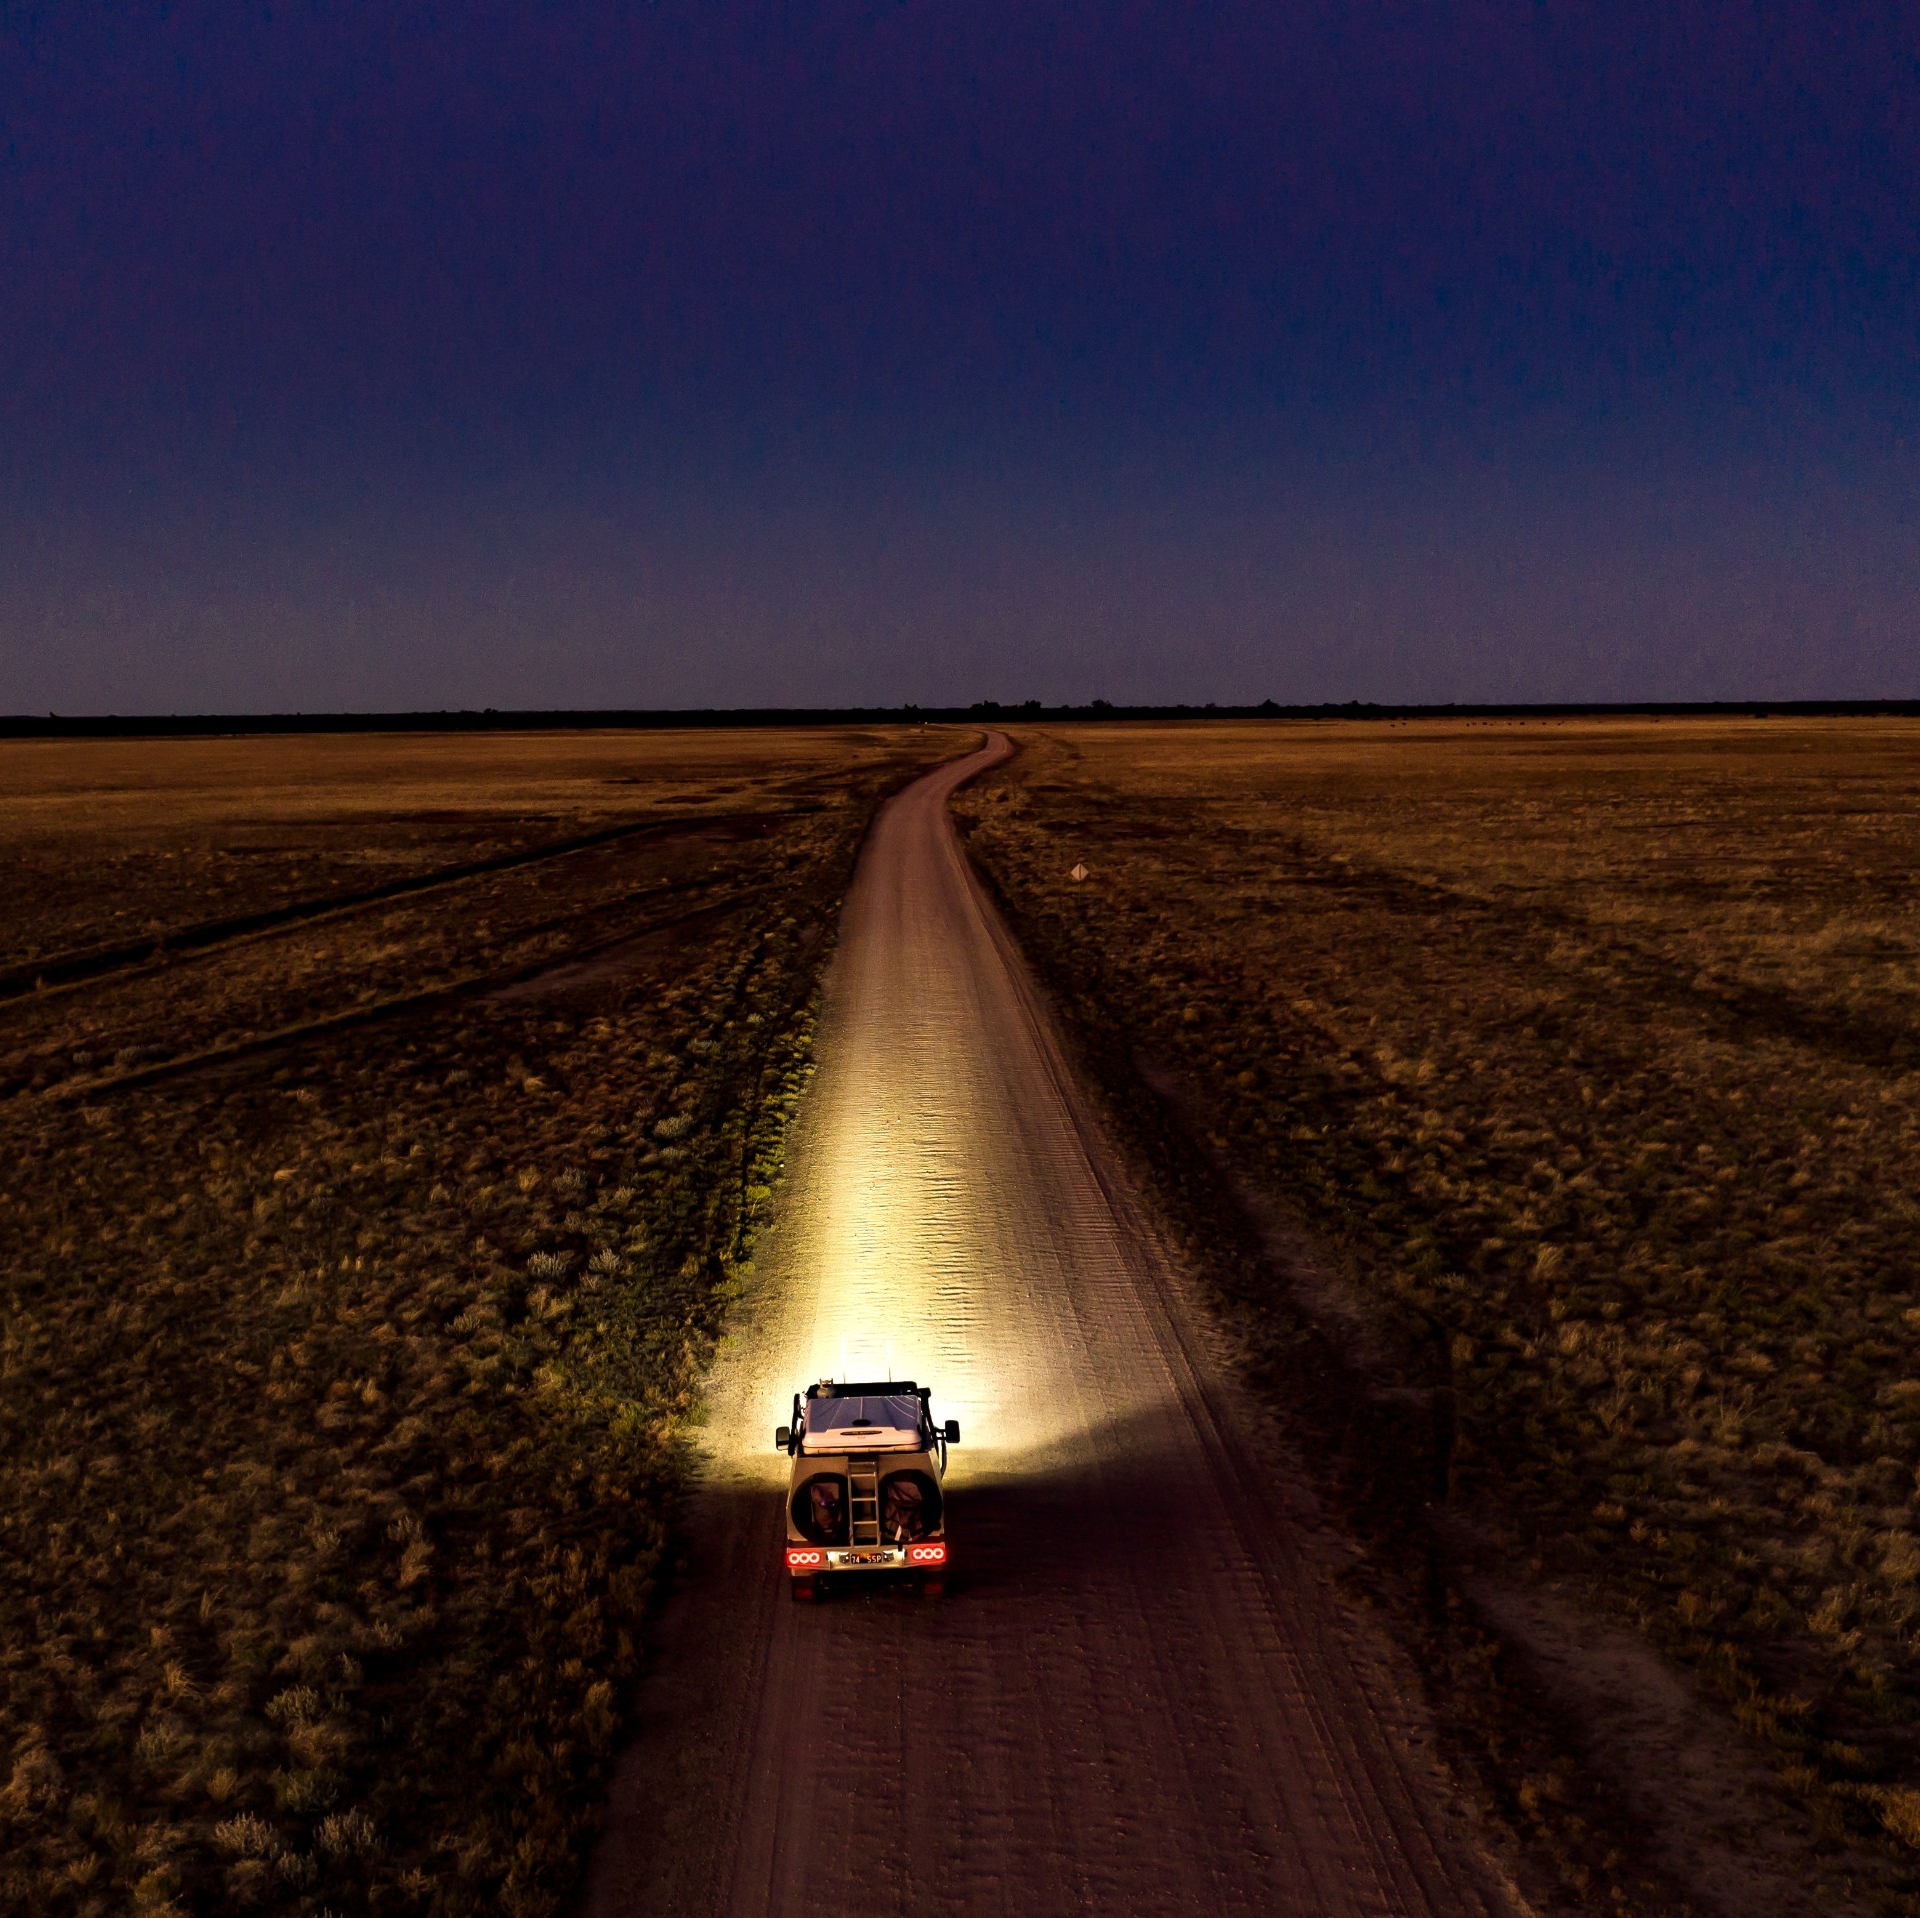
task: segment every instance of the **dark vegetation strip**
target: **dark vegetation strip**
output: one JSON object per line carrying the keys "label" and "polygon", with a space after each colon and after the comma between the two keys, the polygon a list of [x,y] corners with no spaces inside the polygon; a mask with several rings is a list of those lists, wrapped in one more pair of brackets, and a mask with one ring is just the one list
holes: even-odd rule
{"label": "dark vegetation strip", "polygon": [[292,902],[282,906],[180,927],[125,944],[51,955],[34,963],[0,972],[0,1000],[31,994],[44,988],[90,980],[187,953],[200,952],[240,938],[448,886],[479,876],[514,870],[616,842],[693,830],[713,822],[790,816],[782,814],[716,812],[656,819],[618,826],[385,882],[375,887]]}
{"label": "dark vegetation strip", "polygon": [[1695,1015],[1732,1043],[1774,1039],[1814,1050],[1846,1063],[1876,1068],[1900,1068],[1920,1064],[1920,1033],[1911,1024],[1809,999],[1805,995],[1682,964],[1606,928],[1576,908],[1536,899],[1521,904],[1351,861],[1330,870],[1303,840],[1259,843],[1252,834],[1216,832],[1221,843],[1246,845],[1290,887],[1329,889],[1410,920],[1428,914],[1455,926],[1477,919],[1492,933],[1535,947],[1543,931],[1561,930],[1591,944],[1591,958],[1609,974],[1614,999],[1622,1010],[1667,1007]]}
{"label": "dark vegetation strip", "polygon": [[1755,700],[1562,704],[1391,705],[1354,701],[1339,704],[1281,705],[1270,699],[1250,705],[1185,704],[1117,706],[1103,699],[1080,705],[1043,706],[1040,701],[1006,702],[989,699],[955,707],[720,709],[656,710],[638,709],[389,713],[123,716],[0,716],[0,738],[169,738],[288,734],[485,733],[707,729],[806,729],[848,726],[910,726],[1008,720],[1030,723],[1141,721],[1225,722],[1251,720],[1319,721],[1504,720],[1877,717],[1920,717],[1920,700]]}

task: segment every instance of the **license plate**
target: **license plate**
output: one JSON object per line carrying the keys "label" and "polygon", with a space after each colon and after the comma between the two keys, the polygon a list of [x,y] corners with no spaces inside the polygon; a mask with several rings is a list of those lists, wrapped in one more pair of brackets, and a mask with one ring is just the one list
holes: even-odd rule
{"label": "license plate", "polygon": [[846,1552],[835,1555],[832,1561],[837,1566],[886,1565],[900,1563],[900,1555],[891,1551],[879,1551],[870,1553]]}

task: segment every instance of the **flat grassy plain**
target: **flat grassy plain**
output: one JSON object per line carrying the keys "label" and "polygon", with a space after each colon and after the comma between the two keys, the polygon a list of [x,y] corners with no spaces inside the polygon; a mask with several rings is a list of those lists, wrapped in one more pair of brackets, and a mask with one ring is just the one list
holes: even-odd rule
{"label": "flat grassy plain", "polygon": [[[1513,1563],[1573,1586],[1694,1670],[1834,1840],[1879,1848],[1875,1896],[1896,1909],[1920,1909],[1920,1499],[1920,728],[1909,723],[1776,721],[1084,726],[1019,731],[1020,755],[959,798],[967,840],[1117,1098],[1128,1077],[1161,1087],[1250,1213],[1338,1249],[1337,1284],[1316,1301],[1275,1255],[1220,1274],[1259,1372],[1301,1406],[1301,1349],[1335,1344],[1381,1388],[1359,1397],[1333,1469],[1396,1480],[1412,1519],[1430,1494]],[[1564,1780],[1541,1779],[1518,1805],[1565,1828]]]}
{"label": "flat grassy plain", "polygon": [[569,1892],[620,1726],[651,1594],[666,1569],[686,1421],[777,1168],[785,1118],[806,1073],[815,983],[858,843],[879,796],[955,742],[932,732],[784,732],[0,745],[0,1160],[0,1909],[29,1912],[550,1912]]}

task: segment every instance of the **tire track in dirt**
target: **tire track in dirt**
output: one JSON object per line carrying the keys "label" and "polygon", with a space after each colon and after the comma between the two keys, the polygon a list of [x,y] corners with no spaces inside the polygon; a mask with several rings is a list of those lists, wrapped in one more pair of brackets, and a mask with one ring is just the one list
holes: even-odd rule
{"label": "tire track in dirt", "polygon": [[675,815],[623,824],[478,860],[407,875],[360,891],[322,895],[246,914],[177,927],[121,945],[57,953],[0,971],[0,1002],[44,995],[208,955],[239,943],[465,883],[636,839],[690,836],[717,823],[731,829],[817,810],[800,806],[777,812],[754,811]]}
{"label": "tire track in dirt", "polygon": [[[305,1043],[435,1009],[459,1000],[490,998],[509,1002],[586,985],[618,973],[620,956],[659,935],[738,908],[750,902],[752,893],[734,893],[626,928],[617,935],[505,969],[467,975],[443,983],[101,1077],[69,1081],[43,1090],[0,1093],[0,1105],[16,1099],[83,1103],[167,1081],[181,1081],[275,1059]],[[700,889],[707,881],[688,881],[658,887],[636,897],[669,897]],[[569,922],[561,919],[529,930],[551,931]]]}
{"label": "tire track in dirt", "polygon": [[[1008,750],[1003,739],[906,790],[882,812],[850,893],[821,1032],[820,1068],[798,1128],[778,1220],[715,1376],[689,1578],[668,1615],[638,1743],[623,1762],[586,1902],[594,1918],[673,1912],[744,1918],[844,1907],[870,1914],[1499,1914],[1519,1907],[1433,1763],[1405,1674],[1332,1593],[1342,1548],[1316,1526],[1311,1495],[1215,1353],[1207,1324],[1117,1171],[1021,959],[967,866],[945,814],[952,789]],[[779,1560],[783,1463],[769,1442],[796,1386],[823,1375],[916,1377],[965,1431],[949,1485],[957,1574],[945,1602],[872,1586],[814,1609],[788,1605]]]}

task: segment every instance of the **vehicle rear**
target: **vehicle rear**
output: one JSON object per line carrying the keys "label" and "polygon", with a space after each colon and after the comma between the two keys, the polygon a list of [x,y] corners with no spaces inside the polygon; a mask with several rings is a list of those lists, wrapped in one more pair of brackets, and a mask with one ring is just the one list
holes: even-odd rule
{"label": "vehicle rear", "polygon": [[930,1413],[930,1391],[909,1381],[850,1383],[822,1382],[795,1399],[793,1425],[778,1428],[775,1442],[792,1457],[787,1500],[785,1561],[795,1599],[812,1598],[843,1577],[910,1576],[929,1594],[941,1591],[950,1561],[944,1490],[948,1448],[960,1441],[957,1423],[936,1426]]}

